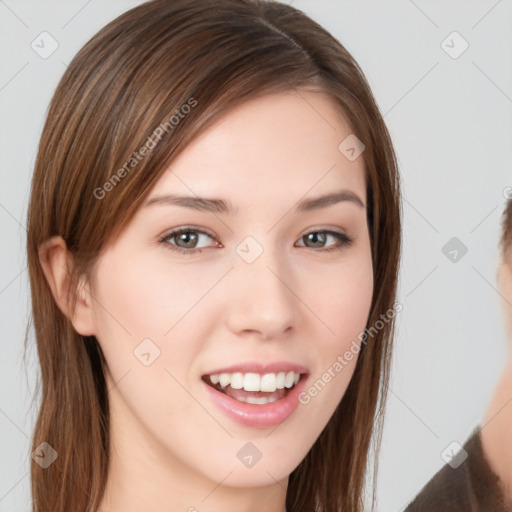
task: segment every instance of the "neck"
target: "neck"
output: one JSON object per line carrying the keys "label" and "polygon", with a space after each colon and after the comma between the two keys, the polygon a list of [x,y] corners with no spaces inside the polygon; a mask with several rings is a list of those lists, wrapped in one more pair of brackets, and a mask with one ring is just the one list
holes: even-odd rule
{"label": "neck", "polygon": [[506,503],[512,504],[512,389],[512,359],[511,357],[495,389],[488,409],[482,424],[481,436],[483,449],[491,468],[500,479],[500,486]]}

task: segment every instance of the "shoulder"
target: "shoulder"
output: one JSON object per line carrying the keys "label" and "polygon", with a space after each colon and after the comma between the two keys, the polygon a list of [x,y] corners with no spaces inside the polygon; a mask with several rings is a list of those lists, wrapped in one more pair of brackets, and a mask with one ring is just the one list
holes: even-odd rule
{"label": "shoulder", "polygon": [[498,478],[492,471],[483,453],[480,436],[480,429],[478,426],[463,446],[467,456],[461,464],[454,468],[447,464],[430,480],[404,512],[428,512],[432,511],[441,512],[475,512],[482,511],[507,512],[499,489]]}

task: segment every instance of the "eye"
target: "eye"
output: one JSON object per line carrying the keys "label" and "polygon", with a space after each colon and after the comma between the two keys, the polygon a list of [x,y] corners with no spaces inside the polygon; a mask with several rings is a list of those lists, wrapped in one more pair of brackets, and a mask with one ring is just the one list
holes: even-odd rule
{"label": "eye", "polygon": [[334,245],[326,248],[320,247],[320,252],[327,252],[335,250],[340,250],[347,246],[351,245],[354,240],[346,234],[328,230],[321,230],[317,231],[313,231],[301,237],[300,240],[306,240],[314,245],[312,246],[306,246],[314,249],[324,245],[328,237],[334,237],[338,242]]}
{"label": "eye", "polygon": [[200,253],[204,247],[202,248],[197,248],[196,245],[201,236],[204,235],[205,237],[213,239],[213,237],[204,231],[185,227],[171,232],[161,237],[159,241],[166,244],[169,249],[185,254]]}
{"label": "eye", "polygon": [[[173,231],[159,238],[159,242],[164,244],[168,249],[184,254],[190,254],[201,253],[204,248],[209,246],[197,247],[198,240],[203,236],[214,240],[213,236],[202,230],[188,227],[184,227]],[[314,249],[320,249],[316,252],[327,252],[341,249],[352,244],[354,240],[346,234],[328,230],[311,231],[298,240],[305,240],[313,246],[299,245]],[[330,247],[325,248],[323,247],[329,236],[337,240],[335,244]]]}

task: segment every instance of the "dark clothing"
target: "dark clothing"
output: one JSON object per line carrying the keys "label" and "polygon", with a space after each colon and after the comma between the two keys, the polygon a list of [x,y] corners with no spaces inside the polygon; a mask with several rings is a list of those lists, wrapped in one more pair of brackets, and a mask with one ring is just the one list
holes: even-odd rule
{"label": "dark clothing", "polygon": [[510,512],[512,508],[506,506],[499,485],[499,478],[491,469],[483,453],[480,435],[480,428],[478,427],[466,442],[464,448],[468,455],[465,461],[455,469],[447,464],[427,483],[411,504],[406,508],[404,512]]}

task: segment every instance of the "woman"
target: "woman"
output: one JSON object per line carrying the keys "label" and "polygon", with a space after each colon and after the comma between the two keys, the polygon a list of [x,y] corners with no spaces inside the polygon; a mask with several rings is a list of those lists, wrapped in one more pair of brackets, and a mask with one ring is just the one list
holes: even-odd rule
{"label": "woman", "polygon": [[152,0],[129,11],[106,26],[88,42],[69,65],[53,97],[39,146],[28,214],[28,254],[34,323],[41,369],[42,402],[32,444],[49,464],[31,463],[33,511],[196,510],[361,511],[371,436],[379,446],[392,345],[400,238],[400,200],[397,164],[389,135],[361,69],[338,41],[298,10],[276,2],[242,0]]}

